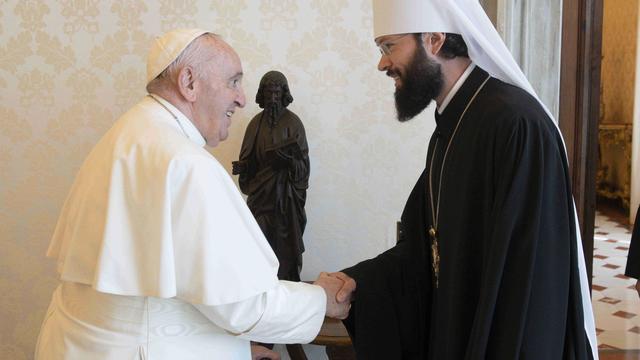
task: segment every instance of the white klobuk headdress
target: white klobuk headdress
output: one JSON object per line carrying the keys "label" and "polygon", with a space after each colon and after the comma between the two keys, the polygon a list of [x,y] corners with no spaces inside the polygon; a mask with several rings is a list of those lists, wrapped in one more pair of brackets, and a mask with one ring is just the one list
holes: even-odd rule
{"label": "white klobuk headdress", "polygon": [[[534,96],[557,126],[556,121],[545,105],[542,103],[483,9],[478,0],[373,0],[374,30],[374,37],[397,34],[414,33],[441,32],[460,34],[466,43],[470,59],[477,65],[485,70],[492,76],[507,83],[520,87]],[[575,217],[579,266],[585,324],[585,328],[594,355],[594,359],[598,359],[594,321],[583,253],[577,216]]]}

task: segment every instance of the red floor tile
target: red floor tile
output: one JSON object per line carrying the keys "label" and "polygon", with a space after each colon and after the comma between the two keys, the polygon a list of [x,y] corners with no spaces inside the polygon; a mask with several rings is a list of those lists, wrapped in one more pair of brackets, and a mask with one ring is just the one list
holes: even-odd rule
{"label": "red floor tile", "polygon": [[628,319],[632,318],[636,316],[636,314],[631,313],[620,310],[612,314],[612,315],[623,318]]}
{"label": "red floor tile", "polygon": [[612,346],[605,344],[599,344],[598,347],[599,350],[619,350],[619,349],[613,346]]}
{"label": "red floor tile", "polygon": [[599,301],[611,304],[616,304],[622,301],[620,300],[608,297],[605,297],[599,300]]}
{"label": "red floor tile", "polygon": [[596,291],[602,291],[606,289],[607,289],[607,287],[601,286],[600,285],[592,284],[592,289]]}

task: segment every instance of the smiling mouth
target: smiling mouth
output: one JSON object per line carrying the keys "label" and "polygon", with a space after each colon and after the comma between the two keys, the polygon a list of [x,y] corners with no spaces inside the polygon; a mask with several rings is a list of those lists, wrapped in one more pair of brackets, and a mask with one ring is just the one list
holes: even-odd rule
{"label": "smiling mouth", "polygon": [[399,75],[396,72],[392,71],[387,71],[387,76],[393,79],[396,87],[399,86],[401,79]]}
{"label": "smiling mouth", "polygon": [[398,76],[393,76],[391,77],[394,81],[394,86],[397,88],[401,86],[401,81],[402,81],[400,77]]}

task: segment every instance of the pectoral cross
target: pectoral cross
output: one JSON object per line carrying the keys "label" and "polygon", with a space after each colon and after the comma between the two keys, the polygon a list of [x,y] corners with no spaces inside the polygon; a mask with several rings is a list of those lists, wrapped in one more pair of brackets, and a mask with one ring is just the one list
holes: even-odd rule
{"label": "pectoral cross", "polygon": [[431,240],[431,245],[432,265],[435,277],[435,287],[438,288],[439,280],[439,270],[440,260],[438,240],[437,235],[438,235],[437,231],[434,227],[430,227],[428,231],[429,236]]}

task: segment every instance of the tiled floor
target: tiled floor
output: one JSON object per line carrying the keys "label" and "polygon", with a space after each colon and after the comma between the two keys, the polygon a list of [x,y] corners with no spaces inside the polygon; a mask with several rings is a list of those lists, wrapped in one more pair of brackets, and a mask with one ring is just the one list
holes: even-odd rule
{"label": "tiled floor", "polygon": [[599,353],[599,360],[636,360],[640,359],[640,350],[601,350]]}
{"label": "tiled floor", "polygon": [[618,217],[608,213],[597,212],[595,223],[592,300],[595,314],[599,349],[640,349],[640,299],[635,289],[636,280],[623,276],[624,272],[630,239],[629,223],[622,217]]}

